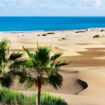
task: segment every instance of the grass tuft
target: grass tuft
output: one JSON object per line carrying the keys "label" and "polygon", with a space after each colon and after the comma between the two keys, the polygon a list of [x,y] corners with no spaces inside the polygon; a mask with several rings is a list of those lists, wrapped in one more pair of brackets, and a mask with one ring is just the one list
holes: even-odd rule
{"label": "grass tuft", "polygon": [[[0,88],[0,105],[35,105],[36,101],[35,103],[36,96],[35,95],[27,96],[21,93],[16,92],[11,90],[9,90],[5,88]],[[41,97],[41,105],[67,105],[67,103],[62,99],[58,97],[53,96],[45,93],[43,93]]]}

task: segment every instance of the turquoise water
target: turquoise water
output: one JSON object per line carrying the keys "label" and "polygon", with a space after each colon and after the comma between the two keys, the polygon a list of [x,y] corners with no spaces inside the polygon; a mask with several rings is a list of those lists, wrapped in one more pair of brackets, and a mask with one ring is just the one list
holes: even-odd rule
{"label": "turquoise water", "polygon": [[30,31],[28,32],[33,31],[52,31],[69,30],[77,30],[81,29],[96,28],[105,28],[105,17],[0,17],[0,32],[21,32]]}

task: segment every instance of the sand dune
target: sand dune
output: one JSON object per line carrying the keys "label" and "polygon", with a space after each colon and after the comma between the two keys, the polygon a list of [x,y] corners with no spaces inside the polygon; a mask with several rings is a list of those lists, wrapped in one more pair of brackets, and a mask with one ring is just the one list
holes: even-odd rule
{"label": "sand dune", "polygon": [[[46,32],[23,33],[4,34],[0,33],[0,39],[8,38],[11,42],[11,51],[18,51],[23,52],[22,47],[23,46],[27,47],[28,48],[32,51],[34,50],[34,46],[35,48],[38,41],[41,45],[45,46],[45,45],[53,47],[52,48],[52,53],[61,52],[63,53],[63,56],[59,59],[57,60],[64,60],[70,62],[70,64],[69,65],[62,68],[61,69],[61,74],[62,74],[64,78],[64,82],[62,88],[58,90],[58,91],[51,88],[45,87],[44,86],[43,91],[46,91],[63,98],[71,105],[104,105],[105,103],[104,96],[105,98],[105,31],[101,32],[99,29],[98,31],[93,30],[91,31],[80,32],[78,33],[75,31],[65,31],[53,32],[56,34],[48,34],[45,36],[42,35],[43,33],[46,34]],[[79,79],[85,81],[88,85],[88,86],[85,90],[81,90],[83,89],[81,85],[76,81]],[[18,90],[24,91],[26,90],[24,87],[20,86],[17,87],[17,86],[16,82],[12,88]],[[33,86],[32,88],[27,90],[27,92],[32,93],[29,91],[31,91],[35,90]],[[92,37],[96,35],[98,35],[101,37],[94,38]],[[74,94],[79,93],[78,96]]]}

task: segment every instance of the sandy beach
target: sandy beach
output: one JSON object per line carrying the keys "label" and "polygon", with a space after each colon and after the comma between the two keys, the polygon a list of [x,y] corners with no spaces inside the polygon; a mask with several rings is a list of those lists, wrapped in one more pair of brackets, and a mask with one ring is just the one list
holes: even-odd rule
{"label": "sandy beach", "polygon": [[[104,100],[105,94],[105,30],[97,29],[99,30],[95,30],[75,31],[62,31],[46,32],[42,32],[22,33],[0,33],[0,39],[9,39],[11,42],[10,48],[12,52],[23,52],[22,46],[29,48],[32,52],[38,43],[42,46],[51,46],[52,50],[52,53],[60,52],[64,54],[63,55],[59,60],[63,59],[64,60],[69,62],[69,65],[66,66],[61,68],[61,74],[63,75],[64,79],[63,85],[61,89],[57,90],[55,90],[52,88],[48,86],[49,87],[43,87],[43,91],[46,91],[52,94],[59,96],[67,101],[69,105],[104,105],[105,103],[105,98]],[[33,93],[34,88],[28,89],[27,90],[23,87],[19,85],[18,87],[17,84],[12,85],[12,89],[21,91],[27,94],[28,94],[32,92]],[[81,80],[85,82],[88,86],[86,89],[82,89],[84,88],[77,82],[77,80]]]}

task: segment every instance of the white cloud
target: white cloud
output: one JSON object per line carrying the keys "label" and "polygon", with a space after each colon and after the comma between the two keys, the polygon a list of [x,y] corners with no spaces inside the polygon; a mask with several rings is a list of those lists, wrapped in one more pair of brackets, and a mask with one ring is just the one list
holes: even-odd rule
{"label": "white cloud", "polygon": [[68,15],[72,15],[72,16],[76,15],[80,16],[81,15],[86,15],[90,14],[91,15],[95,15],[93,14],[97,15],[102,14],[100,15],[105,15],[104,13],[105,9],[105,0],[0,0],[0,15],[4,14],[7,15],[7,14],[10,15],[10,14],[15,15],[13,14],[18,15],[16,14],[21,15],[66,15],[64,16]]}
{"label": "white cloud", "polygon": [[20,3],[25,6],[28,7],[32,5],[33,0],[20,0]]}
{"label": "white cloud", "polygon": [[13,6],[22,7],[20,6],[24,7],[22,6],[27,7],[31,6],[33,0],[0,0],[0,6],[2,4],[4,6]]}
{"label": "white cloud", "polygon": [[102,0],[81,0],[84,2],[88,4],[88,5],[97,6],[102,6]]}
{"label": "white cloud", "polygon": [[101,6],[102,4],[103,3],[99,0],[96,0],[95,5],[96,6]]}
{"label": "white cloud", "polygon": [[19,8],[38,8],[36,9],[41,8],[49,8],[49,9],[51,8],[56,9],[54,8],[62,9],[74,7],[75,8],[81,8],[79,7],[84,8],[95,7],[99,7],[103,5],[104,5],[103,2],[104,1],[105,3],[105,0],[0,0],[0,7],[4,6],[10,8],[8,7],[12,8],[10,7]]}

